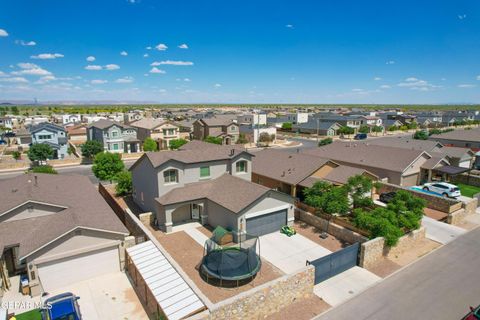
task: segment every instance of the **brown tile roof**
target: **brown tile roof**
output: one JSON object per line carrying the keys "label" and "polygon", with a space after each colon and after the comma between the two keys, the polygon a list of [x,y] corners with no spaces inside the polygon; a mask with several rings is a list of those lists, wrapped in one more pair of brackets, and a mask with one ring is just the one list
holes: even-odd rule
{"label": "brown tile roof", "polygon": [[[70,230],[79,227],[98,229],[128,234],[126,229],[86,176],[74,175],[26,174],[20,176],[0,181],[0,193],[2,197],[0,204],[0,215],[28,201],[35,201],[65,207],[66,209],[57,213],[28,219],[0,222],[0,243],[4,245],[20,244],[20,257],[23,257]],[[37,184],[35,185],[35,176],[37,176]]]}
{"label": "brown tile roof", "polygon": [[309,176],[328,162],[330,160],[300,153],[293,153],[286,151],[271,149],[264,149],[264,150],[254,153],[255,156],[252,161],[252,172],[260,175],[290,184],[295,185]]}
{"label": "brown tile roof", "polygon": [[198,141],[191,141],[183,146],[177,151],[171,151],[149,152],[140,158],[137,162],[143,161],[143,157],[147,157],[153,166],[153,167],[157,167],[170,160],[174,160],[183,163],[195,163],[231,159],[242,153],[248,153],[244,147],[224,145],[219,145]]}
{"label": "brown tile roof", "polygon": [[352,166],[359,165],[369,167],[384,169],[396,172],[402,172],[424,153],[424,151],[374,145],[362,142],[335,142],[329,145],[321,147],[301,150],[303,153],[316,156],[322,158],[340,162]]}
{"label": "brown tile roof", "polygon": [[447,160],[446,161],[443,155],[438,155],[440,156],[433,156],[424,163],[422,164],[421,168],[426,169],[432,169],[436,167],[442,160],[446,162],[446,164],[449,164]]}
{"label": "brown tile roof", "polygon": [[205,118],[201,120],[207,125],[210,126],[226,126],[232,124],[234,119],[238,116],[234,115],[230,116],[231,115],[219,115],[209,118]]}
{"label": "brown tile roof", "polygon": [[121,128],[130,128],[132,127],[118,122],[104,119],[101,119],[97,121],[90,124],[88,127],[95,127],[103,130],[104,129],[108,128],[114,125],[118,126]]}
{"label": "brown tile roof", "polygon": [[433,135],[429,137],[430,140],[441,139],[453,140],[464,141],[472,141],[479,142],[480,140],[480,128],[475,128],[469,130],[459,129],[449,132],[447,132],[440,134]]}
{"label": "brown tile roof", "polygon": [[167,205],[206,198],[235,213],[239,213],[249,205],[271,190],[271,189],[225,173],[217,179],[187,184],[182,187],[174,189],[161,197],[155,199],[162,205]]}
{"label": "brown tile roof", "polygon": [[68,135],[86,135],[87,131],[85,126],[83,125],[77,125],[79,126],[74,126],[68,127],[66,128]]}
{"label": "brown tile roof", "polygon": [[370,139],[368,142],[369,144],[383,146],[401,148],[415,150],[420,150],[424,151],[429,152],[436,150],[442,146],[440,142],[429,140],[422,140],[414,139],[410,137],[396,136],[398,137],[385,137]]}
{"label": "brown tile roof", "polygon": [[162,119],[156,118],[144,118],[129,124],[133,127],[142,128],[151,130],[163,124],[168,123],[168,121]]}
{"label": "brown tile roof", "polygon": [[335,168],[330,172],[322,179],[324,179],[333,183],[339,184],[343,184],[347,183],[348,179],[353,176],[362,174],[367,173],[375,177],[377,176],[371,173],[366,170],[349,166],[342,165],[340,166]]}

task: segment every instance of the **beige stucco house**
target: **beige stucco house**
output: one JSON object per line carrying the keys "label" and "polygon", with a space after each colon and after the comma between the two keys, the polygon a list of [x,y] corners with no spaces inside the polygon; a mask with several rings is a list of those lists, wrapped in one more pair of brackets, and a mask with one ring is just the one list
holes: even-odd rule
{"label": "beige stucco house", "polygon": [[158,148],[160,150],[165,149],[169,149],[171,139],[172,140],[180,138],[180,131],[178,126],[171,122],[161,119],[149,118],[145,118],[138,121],[136,121],[130,124],[133,127],[137,129],[137,137],[140,141],[144,142],[146,138],[151,138],[157,142]]}

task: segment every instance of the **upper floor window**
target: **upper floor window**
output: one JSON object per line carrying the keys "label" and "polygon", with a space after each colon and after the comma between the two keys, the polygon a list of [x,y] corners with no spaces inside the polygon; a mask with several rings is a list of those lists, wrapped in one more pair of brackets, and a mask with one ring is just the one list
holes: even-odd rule
{"label": "upper floor window", "polygon": [[203,178],[210,177],[210,167],[208,166],[202,166],[204,167],[200,167],[200,178]]}
{"label": "upper floor window", "polygon": [[52,135],[39,135],[38,138],[39,140],[43,140],[52,139]]}
{"label": "upper floor window", "polygon": [[236,172],[239,173],[243,172],[247,172],[248,168],[247,165],[247,161],[241,160],[243,161],[240,161],[236,162]]}
{"label": "upper floor window", "polygon": [[163,176],[164,174],[164,182],[167,183],[178,183],[178,171],[174,169],[172,169],[164,171]]}
{"label": "upper floor window", "polygon": [[116,131],[112,131],[112,137],[117,137],[118,136],[118,132]]}
{"label": "upper floor window", "polygon": [[236,129],[236,127],[235,126],[231,126],[231,131],[235,131]]}

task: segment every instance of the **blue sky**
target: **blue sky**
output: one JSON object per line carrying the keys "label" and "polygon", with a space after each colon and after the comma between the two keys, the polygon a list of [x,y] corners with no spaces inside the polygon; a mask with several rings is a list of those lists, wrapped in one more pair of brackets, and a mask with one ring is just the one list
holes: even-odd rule
{"label": "blue sky", "polygon": [[45,100],[84,100],[153,101],[163,103],[380,103],[480,103],[480,0],[395,1],[283,1],[217,0],[199,1],[119,0],[115,1],[63,0],[0,1],[0,99]]}

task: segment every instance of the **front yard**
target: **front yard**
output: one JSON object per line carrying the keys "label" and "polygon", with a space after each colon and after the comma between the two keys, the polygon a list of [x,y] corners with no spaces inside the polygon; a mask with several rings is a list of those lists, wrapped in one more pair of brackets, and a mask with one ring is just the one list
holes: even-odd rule
{"label": "front yard", "polygon": [[463,196],[469,197],[471,198],[476,194],[480,193],[480,187],[459,183],[456,183],[457,187],[460,189],[462,197]]}

